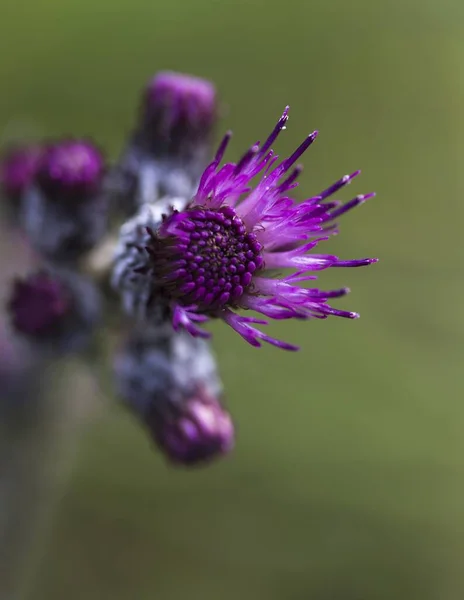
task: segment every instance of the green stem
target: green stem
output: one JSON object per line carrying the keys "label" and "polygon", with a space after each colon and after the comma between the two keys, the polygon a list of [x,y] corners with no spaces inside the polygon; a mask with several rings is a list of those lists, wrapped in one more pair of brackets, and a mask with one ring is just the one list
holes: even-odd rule
{"label": "green stem", "polygon": [[40,371],[30,389],[36,392],[28,398],[23,398],[21,405],[28,410],[12,410],[2,422],[0,432],[0,600],[19,600],[24,597],[29,577],[33,572],[40,557],[53,512],[70,473],[81,428],[95,413],[95,408],[103,406],[96,382],[83,361],[72,360],[61,363],[55,363]]}

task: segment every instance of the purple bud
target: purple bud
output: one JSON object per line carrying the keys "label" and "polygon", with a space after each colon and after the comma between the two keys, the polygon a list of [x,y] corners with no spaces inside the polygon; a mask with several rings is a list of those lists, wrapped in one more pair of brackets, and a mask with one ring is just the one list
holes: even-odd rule
{"label": "purple bud", "polygon": [[172,463],[191,465],[206,462],[227,453],[232,449],[234,441],[234,427],[230,416],[219,400],[222,389],[215,360],[206,340],[191,337],[184,332],[173,332],[170,322],[166,320],[164,324],[155,329],[134,332],[117,356],[115,367],[117,387],[122,399],[135,415],[142,420],[156,444]]}
{"label": "purple bud", "polygon": [[49,197],[61,202],[80,200],[84,201],[99,189],[104,171],[104,161],[100,152],[90,141],[70,139],[58,142],[47,147],[41,160],[36,178],[39,186]]}
{"label": "purple bud", "polygon": [[61,263],[74,261],[98,243],[106,231],[108,222],[109,199],[102,189],[102,180],[104,172],[104,163],[100,151],[90,142],[83,140],[63,140],[47,147],[44,151],[34,183],[24,194],[22,206],[22,222],[26,233],[34,249],[49,259]]}
{"label": "purple bud", "polygon": [[150,131],[160,142],[178,147],[184,144],[203,142],[208,139],[216,119],[216,93],[214,85],[209,81],[189,75],[166,71],[158,73],[147,85],[143,101],[141,123],[142,128]]}
{"label": "purple bud", "polygon": [[8,305],[11,315],[14,328],[19,332],[27,336],[46,336],[60,327],[70,310],[71,306],[71,299],[68,291],[62,281],[46,272],[37,272],[24,279],[15,279],[12,292]]}
{"label": "purple bud", "polygon": [[234,425],[229,414],[215,397],[209,395],[203,389],[198,389],[191,397],[187,398],[179,408],[170,413],[165,413],[161,416],[155,413],[148,422],[155,440],[170,461],[177,464],[192,465],[213,459],[218,456],[227,454],[234,447]]}
{"label": "purple bud", "polygon": [[112,171],[107,180],[117,202],[127,215],[132,215],[141,204],[156,202],[164,196],[191,198],[197,189],[200,177],[210,157],[211,151],[211,137],[217,116],[216,93],[214,85],[209,81],[192,76],[171,72],[159,72],[147,85],[143,94],[139,118],[133,134],[118,163]]}
{"label": "purple bud", "polygon": [[26,340],[37,345],[42,349],[48,349],[53,352],[73,351],[82,348],[88,341],[100,317],[100,298],[97,290],[90,281],[70,271],[41,270],[14,281],[7,304],[13,329]]}
{"label": "purple bud", "polygon": [[12,199],[18,199],[31,183],[36,174],[42,154],[42,149],[37,145],[28,145],[21,147],[15,147],[6,151],[0,163],[0,181],[2,189],[5,195]]}

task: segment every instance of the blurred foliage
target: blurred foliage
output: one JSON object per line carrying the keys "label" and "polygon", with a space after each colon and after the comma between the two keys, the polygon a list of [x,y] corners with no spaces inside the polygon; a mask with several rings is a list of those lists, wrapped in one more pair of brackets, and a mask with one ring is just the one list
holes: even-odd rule
{"label": "blurred foliage", "polygon": [[299,196],[315,193],[345,173],[361,166],[364,175],[348,189],[354,194],[376,190],[379,197],[343,219],[341,236],[330,242],[330,251],[350,258],[374,255],[382,260],[373,268],[322,273],[322,286],[350,285],[354,293],[339,305],[362,312],[360,321],[280,325],[271,330],[304,347],[298,355],[248,347],[222,324],[213,328],[230,406],[239,426],[238,447],[230,459],[198,472],[172,471],[156,456],[143,431],[120,408],[91,428],[83,439],[74,476],[61,503],[51,540],[30,596],[31,600],[213,599],[360,600],[463,599],[464,583],[461,565],[464,547],[463,326],[462,170],[464,78],[464,4],[456,0],[329,1],[221,0],[130,0],[0,0],[0,128],[4,139],[31,131],[34,135],[93,134],[115,157],[133,121],[140,87],[155,70],[169,68],[212,78],[220,90],[225,116],[220,128],[236,131],[229,159],[268,132],[287,103],[292,104],[290,123],[277,149],[285,155],[311,130],[318,127],[321,136],[306,156]]}

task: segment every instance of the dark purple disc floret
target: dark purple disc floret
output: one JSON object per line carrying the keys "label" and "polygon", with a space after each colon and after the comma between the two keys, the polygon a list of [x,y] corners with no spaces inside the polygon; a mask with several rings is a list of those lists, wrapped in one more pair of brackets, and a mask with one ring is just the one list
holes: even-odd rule
{"label": "dark purple disc floret", "polygon": [[159,268],[157,276],[162,283],[163,293],[173,297],[179,297],[183,303],[189,305],[195,303],[200,311],[213,312],[228,305],[235,305],[250,286],[254,272],[263,266],[262,247],[254,233],[248,231],[231,207],[224,206],[215,211],[201,208],[192,208],[173,216],[166,224],[166,229],[175,233],[178,243],[170,244],[160,240],[156,233],[152,238],[152,243],[149,247]]}

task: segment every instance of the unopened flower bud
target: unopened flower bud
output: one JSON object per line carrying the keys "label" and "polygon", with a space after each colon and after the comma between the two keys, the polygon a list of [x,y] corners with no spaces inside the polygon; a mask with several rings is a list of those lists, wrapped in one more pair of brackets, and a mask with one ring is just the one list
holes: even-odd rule
{"label": "unopened flower bud", "polygon": [[210,396],[200,388],[195,391],[182,405],[179,409],[175,408],[171,413],[160,414],[153,413],[147,422],[158,445],[173,463],[191,465],[226,454],[232,449],[234,441],[234,428],[232,420],[229,414],[215,397]]}
{"label": "unopened flower bud", "polygon": [[177,196],[189,198],[194,194],[204,167],[209,159],[211,138],[217,115],[216,93],[214,85],[209,81],[188,75],[171,72],[159,72],[148,84],[143,94],[139,119],[133,136],[112,176],[114,187],[120,189],[120,195],[128,212],[133,212],[140,204],[156,201],[164,196]]}
{"label": "unopened flower bud", "polygon": [[123,400],[143,422],[158,446],[171,462],[189,465],[201,463],[227,453],[232,449],[234,441],[234,427],[230,416],[220,402],[221,386],[215,361],[208,344],[203,340],[193,338],[183,332],[175,333],[169,325],[158,329],[136,333],[126,344],[116,359],[115,372],[118,390]]}
{"label": "unopened flower bud", "polygon": [[18,334],[38,349],[54,353],[75,351],[83,349],[100,318],[100,296],[92,282],[70,271],[55,271],[43,269],[32,273],[25,277],[15,279],[7,304],[13,329]]}
{"label": "unopened flower bud", "polygon": [[209,141],[216,118],[217,109],[216,104],[216,93],[214,85],[209,81],[192,76],[171,72],[160,72],[148,83],[142,102],[140,124],[140,130],[141,142],[147,145],[153,153],[176,153],[183,154],[191,152],[199,145]]}
{"label": "unopened flower bud", "polygon": [[101,186],[104,170],[104,162],[101,153],[92,143],[82,140],[64,140],[49,146],[45,149],[37,171],[34,183],[25,193],[23,207],[23,218],[25,229],[34,247],[48,258],[58,262],[65,262],[76,259],[83,253],[91,249],[101,238],[106,231],[108,206],[107,197],[102,193]]}

